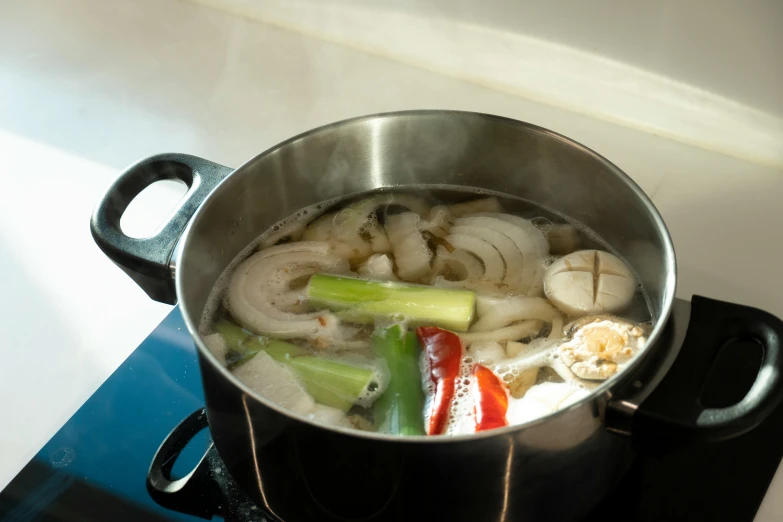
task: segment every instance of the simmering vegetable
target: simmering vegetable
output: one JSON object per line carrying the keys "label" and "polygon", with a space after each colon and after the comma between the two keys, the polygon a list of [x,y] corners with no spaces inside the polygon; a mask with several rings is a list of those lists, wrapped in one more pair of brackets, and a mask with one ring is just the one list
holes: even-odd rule
{"label": "simmering vegetable", "polygon": [[225,321],[215,324],[215,329],[223,335],[230,349],[226,356],[226,364],[229,369],[234,369],[251,359],[261,350],[273,359],[290,367],[301,380],[307,391],[316,402],[346,411],[362,397],[378,390],[375,373],[371,370],[309,355],[308,351],[296,345],[282,341],[255,336]]}
{"label": "simmering vegetable", "polygon": [[375,317],[386,317],[401,316],[416,324],[431,324],[462,331],[467,330],[474,314],[475,293],[468,291],[436,288],[402,283],[373,281],[320,274],[316,274],[311,277],[307,292],[307,298],[311,304],[340,312],[339,317],[359,323],[372,322]]}
{"label": "simmering vegetable", "polygon": [[506,417],[508,406],[508,398],[506,388],[501,380],[489,369],[479,364],[473,368],[474,408],[476,431],[483,431],[508,425]]}
{"label": "simmering vegetable", "polygon": [[386,361],[390,371],[390,380],[386,390],[374,404],[373,409],[375,424],[378,430],[386,433],[402,435],[425,435],[423,423],[424,394],[421,385],[421,376],[419,366],[419,348],[415,333],[405,331],[401,325],[395,325],[388,328],[376,330],[373,336],[373,348],[375,353]]}
{"label": "simmering vegetable", "polygon": [[226,272],[212,291],[201,329],[205,344],[236,378],[263,397],[294,414],[323,425],[409,437],[468,434],[525,423],[587,398],[593,388],[622,371],[645,346],[651,317],[645,296],[630,266],[582,226],[528,202],[507,197],[484,196],[465,200],[465,192],[440,190],[437,196],[420,191],[378,193],[335,204],[308,208],[264,234]]}
{"label": "simmering vegetable", "polygon": [[462,358],[462,349],[460,339],[454,334],[436,327],[420,327],[416,329],[416,334],[424,350],[428,362],[430,378],[435,388],[428,414],[429,419],[427,430],[428,435],[443,434],[448,419],[450,406],[454,396]]}

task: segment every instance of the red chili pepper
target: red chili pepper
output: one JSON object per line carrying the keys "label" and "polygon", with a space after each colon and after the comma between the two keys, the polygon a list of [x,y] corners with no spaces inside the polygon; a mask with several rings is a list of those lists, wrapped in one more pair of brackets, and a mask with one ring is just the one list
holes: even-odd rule
{"label": "red chili pepper", "polygon": [[448,419],[449,409],[455,390],[455,384],[459,373],[462,353],[462,346],[459,337],[455,334],[437,327],[428,326],[416,328],[416,334],[428,358],[430,366],[430,377],[436,388],[430,407],[427,431],[428,435],[435,435],[442,434]]}
{"label": "red chili pepper", "polygon": [[481,365],[476,365],[473,369],[474,410],[475,414],[476,432],[507,426],[506,414],[508,407],[508,398],[504,383],[489,369]]}

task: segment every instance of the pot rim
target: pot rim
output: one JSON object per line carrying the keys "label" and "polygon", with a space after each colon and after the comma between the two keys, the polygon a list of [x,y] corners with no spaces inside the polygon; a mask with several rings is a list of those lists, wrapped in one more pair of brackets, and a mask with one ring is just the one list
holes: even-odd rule
{"label": "pot rim", "polygon": [[[325,430],[359,438],[393,442],[438,444],[463,442],[493,437],[510,436],[517,432],[546,423],[575,409],[617,387],[639,368],[655,349],[671,314],[676,289],[677,271],[675,252],[671,237],[662,217],[647,194],[625,172],[603,156],[586,146],[561,134],[537,125],[507,117],[484,113],[454,110],[427,109],[385,112],[366,115],[345,119],[319,126],[294,136],[268,148],[246,161],[229,174],[226,179],[247,168],[255,162],[287,145],[332,128],[372,120],[412,116],[426,116],[452,114],[495,121],[522,127],[564,142],[597,160],[624,182],[643,203],[663,239],[666,274],[663,290],[663,306],[643,351],[620,373],[597,386],[586,396],[567,407],[542,417],[523,423],[471,434],[440,436],[400,436],[324,425],[281,407],[258,393],[234,376],[205,345],[199,333],[199,326],[191,318],[191,313],[183,303],[178,304],[186,326],[197,347],[200,356],[206,358],[213,367],[244,393],[269,408],[291,419]],[[176,248],[174,267],[182,266],[182,261],[190,241],[190,234],[194,225],[205,213],[206,203],[220,190],[221,182],[207,197],[190,220]],[[181,271],[175,269],[175,289],[179,297],[183,284]]]}

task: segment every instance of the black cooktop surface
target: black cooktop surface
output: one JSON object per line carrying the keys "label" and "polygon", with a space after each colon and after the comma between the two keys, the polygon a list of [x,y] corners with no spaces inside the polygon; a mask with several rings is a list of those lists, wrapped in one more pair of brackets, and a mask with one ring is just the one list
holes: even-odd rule
{"label": "black cooktop surface", "polygon": [[[204,405],[195,350],[177,307],[165,319],[0,494],[0,521],[192,521],[200,519],[157,505],[146,490],[146,476],[153,455],[168,433],[183,419]],[[640,455],[617,490],[608,495],[586,521],[663,521],[672,522],[702,520],[733,522],[752,522],[783,454],[783,407],[779,409],[753,432],[729,442],[691,447],[660,456]],[[213,520],[267,520],[261,511],[246,500],[233,483],[212,448],[201,466],[207,466],[223,498],[215,501]],[[174,466],[174,475],[183,476],[194,468],[211,444],[206,430],[187,447]]]}

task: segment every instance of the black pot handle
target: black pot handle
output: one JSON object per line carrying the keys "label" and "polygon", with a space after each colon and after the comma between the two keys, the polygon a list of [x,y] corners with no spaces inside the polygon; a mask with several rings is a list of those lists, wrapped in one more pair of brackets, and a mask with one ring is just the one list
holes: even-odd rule
{"label": "black pot handle", "polygon": [[174,464],[182,451],[192,439],[196,435],[208,426],[206,411],[202,408],[190,415],[172,430],[156,452],[148,472],[147,481],[147,489],[153,500],[165,508],[209,520],[215,515],[219,515],[221,493],[213,479],[208,456],[212,448],[212,444],[196,467],[182,479],[172,479],[171,472]]}
{"label": "black pot handle", "polygon": [[[686,442],[712,442],[736,437],[752,429],[765,419],[783,398],[781,339],[783,335],[783,321],[769,313],[753,308],[694,295],[691,303],[690,318],[684,340],[673,364],[658,385],[639,405],[633,416],[632,436],[639,447],[665,447]],[[760,368],[748,392],[737,404],[721,408],[705,407],[699,398],[719,352],[731,345],[744,356],[752,357],[751,351],[762,352]]]}
{"label": "black pot handle", "polygon": [[[192,215],[208,195],[233,169],[193,156],[182,154],[169,153],[153,156],[140,161],[126,169],[107,190],[94,210],[91,221],[91,230],[94,240],[105,254],[122,269],[154,300],[174,305],[177,301],[170,265],[171,258],[178,241]],[[153,236],[146,238],[132,238],[123,233],[120,226],[120,219],[132,200],[152,183],[168,179],[179,179],[186,183],[190,189],[167,223]]]}

